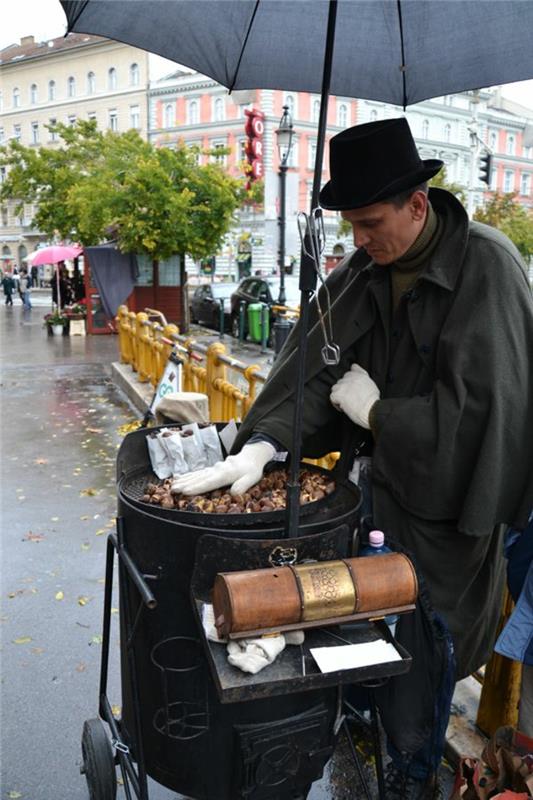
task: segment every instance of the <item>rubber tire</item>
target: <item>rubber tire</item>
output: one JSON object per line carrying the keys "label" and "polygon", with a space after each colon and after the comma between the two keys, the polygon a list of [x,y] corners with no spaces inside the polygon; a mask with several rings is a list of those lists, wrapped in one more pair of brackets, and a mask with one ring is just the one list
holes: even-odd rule
{"label": "rubber tire", "polygon": [[90,800],[115,800],[117,791],[117,782],[114,756],[112,747],[103,723],[99,718],[84,721],[81,743],[83,763],[83,771],[86,778]]}
{"label": "rubber tire", "polygon": [[[233,314],[231,317],[231,334],[234,339],[239,339],[240,317],[238,314]],[[243,336],[243,340],[245,340],[248,333],[245,325],[244,333]]]}

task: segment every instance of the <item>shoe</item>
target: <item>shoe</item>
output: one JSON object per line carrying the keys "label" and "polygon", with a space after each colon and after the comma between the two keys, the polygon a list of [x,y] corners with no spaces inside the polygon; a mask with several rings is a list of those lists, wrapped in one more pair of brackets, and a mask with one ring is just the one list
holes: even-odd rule
{"label": "shoe", "polygon": [[432,774],[428,778],[420,780],[412,777],[406,773],[401,771],[391,762],[386,766],[385,782],[386,796],[387,800],[443,800],[444,797],[441,783],[436,774]]}

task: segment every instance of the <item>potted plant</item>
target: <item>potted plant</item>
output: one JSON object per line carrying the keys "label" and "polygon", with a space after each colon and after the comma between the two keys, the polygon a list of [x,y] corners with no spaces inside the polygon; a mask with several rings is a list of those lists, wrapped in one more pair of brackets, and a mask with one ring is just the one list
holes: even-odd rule
{"label": "potted plant", "polygon": [[68,319],[58,308],[44,317],[45,324],[48,330],[49,335],[63,335]]}

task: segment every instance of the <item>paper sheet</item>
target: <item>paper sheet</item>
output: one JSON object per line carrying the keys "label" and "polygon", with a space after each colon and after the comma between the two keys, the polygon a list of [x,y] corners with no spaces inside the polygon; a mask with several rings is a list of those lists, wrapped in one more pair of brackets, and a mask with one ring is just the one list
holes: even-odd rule
{"label": "paper sheet", "polygon": [[323,673],[356,668],[388,662],[401,660],[401,656],[392,644],[381,639],[373,642],[358,644],[313,648],[309,650]]}

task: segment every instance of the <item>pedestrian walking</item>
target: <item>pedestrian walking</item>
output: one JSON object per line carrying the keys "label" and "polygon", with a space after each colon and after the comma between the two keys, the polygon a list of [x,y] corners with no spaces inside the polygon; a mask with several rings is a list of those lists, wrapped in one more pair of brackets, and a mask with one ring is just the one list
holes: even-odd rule
{"label": "pedestrian walking", "polygon": [[39,267],[37,266],[32,266],[30,271],[31,281],[31,288],[38,288],[39,286]]}
{"label": "pedestrian walking", "polygon": [[2,280],[2,285],[5,297],[5,306],[13,306],[13,302],[12,295],[15,288],[15,282],[11,274],[6,272],[6,273]]}
{"label": "pedestrian walking", "polygon": [[19,289],[21,298],[23,302],[23,306],[25,310],[31,310],[32,306],[31,301],[31,279],[28,274],[27,270],[23,269],[21,273],[20,281],[20,285]]}
{"label": "pedestrian walking", "polygon": [[[420,578],[421,591],[415,612],[400,616],[395,636],[413,656],[412,669],[376,691],[390,759],[386,780],[388,800],[434,800],[441,796],[438,777],[455,681],[477,670],[491,655],[500,613],[504,580],[502,541],[505,523],[524,529],[533,501],[530,442],[533,425],[533,373],[528,362],[533,348],[533,302],[523,263],[514,245],[498,230],[469,220],[465,209],[453,194],[426,184],[442,167],[441,160],[421,160],[405,117],[355,126],[330,139],[330,180],[320,192],[321,207],[339,212],[352,227],[356,251],[348,255],[327,278],[328,296],[322,289],[310,312],[302,429],[302,455],[315,459],[339,449],[342,467],[356,479],[359,458],[372,459],[367,471],[374,528],[385,531],[389,542],[412,557]],[[261,392],[240,427],[231,456],[209,469],[176,478],[172,491],[194,494],[229,485],[241,494],[257,481],[277,451],[291,450],[299,331],[296,325]],[[323,315],[341,354],[337,364],[325,364],[323,358]]]}

